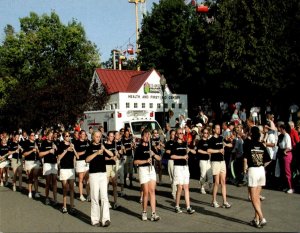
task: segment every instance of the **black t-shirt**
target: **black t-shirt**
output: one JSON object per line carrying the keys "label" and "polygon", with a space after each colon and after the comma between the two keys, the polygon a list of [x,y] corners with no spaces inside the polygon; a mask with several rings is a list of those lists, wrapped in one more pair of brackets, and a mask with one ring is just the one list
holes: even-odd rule
{"label": "black t-shirt", "polygon": [[246,149],[246,151],[244,151],[244,158],[248,159],[247,160],[248,167],[257,167],[264,166],[264,163],[269,162],[271,159],[267,150],[265,146],[260,142],[258,142],[250,141]]}
{"label": "black t-shirt", "polygon": [[[23,147],[23,153],[30,151],[35,148],[37,147],[35,146],[37,146],[35,141],[26,140],[25,142],[24,140]],[[30,155],[25,156],[25,161],[34,161],[38,159],[38,156],[36,152],[33,152],[29,154]]]}
{"label": "black t-shirt", "polygon": [[[60,161],[60,168],[65,169],[73,169],[74,167],[74,161],[75,153],[72,151],[67,151],[63,157]],[[59,156],[61,154],[70,147],[70,145],[66,145],[63,141],[58,148],[58,152]]]}
{"label": "black t-shirt", "polygon": [[116,148],[119,153],[120,159],[124,158],[123,157],[122,145],[122,141],[120,140],[116,142]]}
{"label": "black t-shirt", "polygon": [[7,144],[6,145],[2,145],[1,143],[0,148],[0,156],[3,156],[7,154],[9,150],[9,148]]}
{"label": "black t-shirt", "polygon": [[[147,142],[148,145],[144,146],[143,143],[140,143],[136,149],[135,153],[134,160],[148,160],[150,157],[150,150],[152,150],[155,154],[155,151],[153,151],[152,147],[149,146],[149,142],[148,144]],[[148,166],[151,164],[146,163],[144,164],[139,165],[137,166],[142,167]],[[152,166],[154,163],[154,159],[156,158],[152,157]]]}
{"label": "black t-shirt", "polygon": [[[170,153],[172,152],[174,143],[174,140],[170,140],[166,142],[165,147],[165,151],[169,150],[171,151]],[[171,154],[165,153],[164,156],[165,159],[170,160]]]}
{"label": "black t-shirt", "polygon": [[[176,141],[173,145],[171,155],[183,156],[187,155],[187,142],[182,142],[180,143]],[[183,166],[187,165],[187,163],[186,159],[182,158],[184,159],[174,159],[174,166]]]}
{"label": "black t-shirt", "polygon": [[[211,137],[208,141],[209,147],[207,148],[212,149],[218,150],[223,148],[223,138],[224,137],[220,136],[217,138],[213,136],[214,137]],[[211,156],[211,161],[223,161],[224,159],[224,157],[222,153],[212,153]]]}
{"label": "black t-shirt", "polygon": [[86,140],[84,141],[78,140],[77,139],[74,145],[76,152],[84,152],[84,151],[86,152],[78,157],[80,158],[76,160],[85,160],[87,156],[86,151],[89,145],[88,141]]}
{"label": "black t-shirt", "polygon": [[[19,145],[17,142],[10,142],[9,147],[9,151],[16,151],[18,149]],[[14,153],[12,154],[12,158],[17,159],[21,159],[22,157],[21,153],[15,152],[17,153]]]}
{"label": "black t-shirt", "polygon": [[202,139],[198,142],[197,149],[197,156],[199,159],[200,160],[209,160],[209,155],[207,154],[203,154],[198,152],[199,148],[200,149],[204,151],[207,151],[209,147],[209,143],[208,140],[204,140]]}
{"label": "black t-shirt", "polygon": [[[89,163],[89,173],[93,173],[106,172],[105,159],[104,155],[96,155]],[[90,144],[87,150],[87,156],[88,156],[96,152],[101,149],[101,143],[95,145],[96,144],[92,144],[94,143]]]}
{"label": "black t-shirt", "polygon": [[[115,142],[112,142],[112,144],[104,143],[105,148],[110,151],[115,155],[116,155],[116,146]],[[116,163],[117,162],[113,159],[109,159],[111,160],[105,160],[106,165],[115,165]],[[104,156],[108,158],[112,158],[107,154],[104,150]]]}
{"label": "black t-shirt", "polygon": [[[55,143],[51,142],[47,141],[49,140],[44,140],[41,145],[40,150],[39,148],[40,152],[42,152],[47,151],[52,149],[53,148],[53,144]],[[57,158],[55,154],[49,153],[50,154],[46,154],[43,158],[44,158],[44,163],[49,163],[53,164],[57,163]]]}
{"label": "black t-shirt", "polygon": [[125,148],[126,152],[125,156],[126,155],[127,156],[132,156],[132,149],[127,150],[129,147],[130,149],[132,144],[132,140],[131,138],[125,139],[127,138],[123,138],[122,142]]}

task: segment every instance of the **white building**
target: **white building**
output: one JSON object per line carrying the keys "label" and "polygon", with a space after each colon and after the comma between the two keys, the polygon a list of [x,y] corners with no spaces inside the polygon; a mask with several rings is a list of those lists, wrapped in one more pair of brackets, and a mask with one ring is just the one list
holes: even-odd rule
{"label": "white building", "polygon": [[[160,82],[161,76],[157,71],[153,69],[149,71],[121,70],[103,69],[97,68],[93,74],[92,85],[95,81],[99,86],[104,85],[110,97],[104,109],[100,110],[111,110],[118,109],[122,111],[131,110],[147,110],[154,111],[156,120],[162,125],[163,120],[163,93]],[[172,128],[175,124],[175,119],[181,115],[188,116],[187,94],[172,94],[166,83],[164,94],[165,98],[165,113],[166,121],[171,123]]]}

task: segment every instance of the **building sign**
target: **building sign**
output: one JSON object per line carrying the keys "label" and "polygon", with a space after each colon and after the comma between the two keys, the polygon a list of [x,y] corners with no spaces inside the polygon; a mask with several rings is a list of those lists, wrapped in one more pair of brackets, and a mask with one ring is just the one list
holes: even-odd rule
{"label": "building sign", "polygon": [[[132,94],[128,94],[128,98],[131,99],[162,99],[162,96],[160,95],[148,95]],[[171,101],[171,99],[175,100],[176,99],[180,100],[180,96],[176,95],[170,95],[168,96],[164,96],[165,99],[170,99]]]}
{"label": "building sign", "polygon": [[145,94],[152,93],[160,93],[161,89],[160,84],[150,84],[147,82],[145,82],[144,85],[144,92]]}

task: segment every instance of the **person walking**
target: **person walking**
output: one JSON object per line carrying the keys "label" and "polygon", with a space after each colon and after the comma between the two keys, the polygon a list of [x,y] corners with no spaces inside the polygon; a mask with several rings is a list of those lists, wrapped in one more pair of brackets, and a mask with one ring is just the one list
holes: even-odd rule
{"label": "person walking", "polygon": [[143,209],[142,216],[142,220],[147,222],[147,210],[149,195],[150,197],[150,204],[152,213],[151,216],[151,221],[157,221],[161,219],[156,213],[156,200],[155,195],[156,179],[156,175],[155,168],[153,163],[154,159],[160,161],[161,157],[153,152],[150,140],[151,133],[146,129],[141,133],[142,140],[136,149],[134,159],[134,164],[138,166],[139,179],[143,195],[142,201],[143,199],[142,208]]}
{"label": "person walking", "polygon": [[223,203],[222,207],[225,208],[230,208],[231,206],[232,205],[227,202],[226,183],[226,165],[224,157],[224,146],[226,146],[226,142],[223,142],[223,138],[224,137],[220,136],[221,130],[221,129],[219,124],[215,124],[213,127],[213,135],[209,140],[209,147],[207,150],[208,153],[211,154],[211,160],[212,172],[214,180],[214,183],[212,195],[212,207],[218,208],[220,206],[217,201],[217,194],[219,186],[220,183],[221,185]]}
{"label": "person walking", "polygon": [[75,213],[74,204],[74,188],[75,174],[74,165],[76,158],[78,159],[79,157],[75,149],[74,144],[71,143],[70,133],[67,131],[65,131],[62,136],[63,136],[64,140],[60,145],[58,149],[58,161],[60,165],[60,180],[62,181],[63,189],[63,202],[62,213],[68,213],[67,206],[67,193],[69,189],[70,195],[70,207],[69,211],[72,215],[73,214]]}
{"label": "person walking", "polygon": [[46,198],[45,200],[45,204],[48,205],[50,204],[49,194],[50,186],[52,183],[53,196],[54,204],[57,204],[57,175],[58,171],[57,160],[56,154],[57,148],[53,141],[53,133],[50,129],[46,134],[46,140],[43,140],[41,146],[39,150],[39,157],[44,159],[43,170],[43,174],[45,177],[46,181],[45,194]]}
{"label": "person walking", "polygon": [[23,190],[22,189],[22,172],[23,168],[22,163],[23,165],[22,153],[22,149],[19,144],[19,137],[20,137],[18,133],[14,133],[13,136],[12,141],[9,145],[9,151],[12,155],[12,159],[11,166],[13,170],[13,191],[16,191],[16,185],[17,175],[19,179],[19,191]]}
{"label": "person walking", "polygon": [[248,189],[250,194],[251,200],[255,213],[254,219],[249,224],[253,226],[259,228],[263,227],[267,222],[263,214],[261,206],[261,201],[260,196],[262,188],[266,184],[265,167],[271,160],[271,159],[266,148],[260,140],[260,131],[258,127],[255,126],[251,128],[251,139],[245,148],[244,155],[244,173],[248,172]]}
{"label": "person walking", "polygon": [[[110,217],[108,196],[107,187],[107,177],[105,161],[104,150],[108,156],[112,157],[113,153],[105,148],[101,141],[102,133],[99,131],[94,131],[92,134],[92,142],[87,150],[87,155],[86,162],[89,163],[89,181],[90,185],[91,207],[91,224],[94,226],[100,226],[107,227],[111,224]],[[101,208],[99,205],[99,192],[100,196]]]}
{"label": "person walking", "polygon": [[176,197],[175,202],[175,212],[178,213],[182,213],[182,211],[179,205],[182,191],[184,188],[185,200],[188,215],[189,214],[193,214],[195,211],[190,205],[189,182],[190,174],[188,164],[188,154],[190,150],[186,141],[185,142],[183,138],[184,136],[183,129],[179,128],[178,128],[176,133],[176,137],[177,139],[173,145],[173,149],[171,153],[171,157],[174,161],[174,184],[177,185]]}

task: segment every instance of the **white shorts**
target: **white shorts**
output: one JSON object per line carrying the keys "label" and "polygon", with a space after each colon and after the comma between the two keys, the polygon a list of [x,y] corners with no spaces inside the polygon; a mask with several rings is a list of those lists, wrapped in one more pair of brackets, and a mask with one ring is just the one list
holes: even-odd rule
{"label": "white shorts", "polygon": [[248,170],[248,187],[252,187],[265,186],[266,183],[265,170],[263,166],[259,166],[261,167],[250,167]]}
{"label": "white shorts", "polygon": [[156,181],[156,176],[155,167],[153,166],[145,166],[143,167],[138,167],[139,178],[140,184],[144,184],[149,182],[151,180]]}
{"label": "white shorts", "polygon": [[217,175],[221,173],[226,173],[226,165],[225,161],[212,161],[211,164],[212,173],[213,175]]}
{"label": "white shorts", "polygon": [[76,163],[76,173],[78,173],[85,172],[89,170],[89,164],[84,161],[86,160],[77,160]]}
{"label": "white shorts", "polygon": [[43,166],[43,175],[48,175],[52,174],[57,175],[58,171],[58,167],[56,163],[54,164],[48,163],[44,163]]}
{"label": "white shorts", "polygon": [[70,180],[75,179],[75,170],[73,169],[60,169],[60,180],[62,181],[66,180]]}
{"label": "white shorts", "polygon": [[13,169],[17,169],[18,167],[22,165],[22,159],[18,159],[12,158],[11,165],[11,166]]}
{"label": "white shorts", "polygon": [[9,167],[9,163],[10,165],[9,161],[6,160],[6,161],[0,163],[0,168]]}
{"label": "white shorts", "polygon": [[116,176],[117,172],[117,165],[106,165],[106,171],[108,179],[109,177],[113,177],[112,178]]}
{"label": "white shorts", "polygon": [[180,185],[189,184],[189,182],[190,174],[188,165],[181,166],[175,165],[174,166],[174,184],[176,185]]}
{"label": "white shorts", "polygon": [[31,171],[33,169],[39,169],[40,167],[40,161],[31,161],[33,160],[27,161],[25,159],[25,170],[27,171]]}

